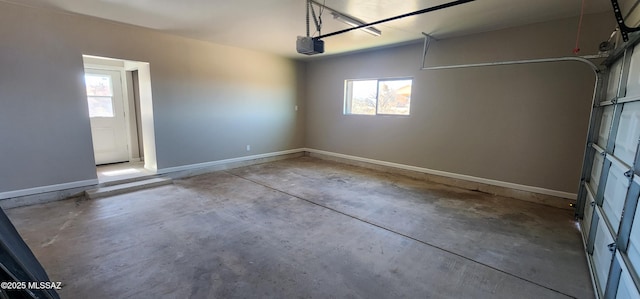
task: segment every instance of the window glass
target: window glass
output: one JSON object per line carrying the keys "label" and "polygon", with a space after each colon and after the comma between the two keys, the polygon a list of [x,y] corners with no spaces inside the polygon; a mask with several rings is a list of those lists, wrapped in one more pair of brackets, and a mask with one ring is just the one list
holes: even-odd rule
{"label": "window glass", "polygon": [[349,111],[350,114],[355,114],[374,115],[376,114],[377,80],[362,80],[360,81],[352,81],[349,83],[351,86],[351,97]]}
{"label": "window glass", "polygon": [[409,115],[412,80],[386,80],[378,82],[378,97],[377,114]]}
{"label": "window glass", "polygon": [[113,102],[113,91],[111,79],[111,76],[107,75],[91,74],[86,74],[85,77],[86,91],[90,117],[114,117]]}
{"label": "window glass", "polygon": [[92,97],[88,96],[89,116],[92,117],[114,117],[113,104],[112,97]]}
{"label": "window glass", "polygon": [[85,82],[88,96],[113,96],[111,81],[111,77],[107,75],[86,74],[85,77]]}
{"label": "window glass", "polygon": [[401,78],[403,79],[386,79],[364,80],[347,80],[345,83],[345,98],[344,113],[356,115],[410,115],[410,105],[411,97],[412,79]]}

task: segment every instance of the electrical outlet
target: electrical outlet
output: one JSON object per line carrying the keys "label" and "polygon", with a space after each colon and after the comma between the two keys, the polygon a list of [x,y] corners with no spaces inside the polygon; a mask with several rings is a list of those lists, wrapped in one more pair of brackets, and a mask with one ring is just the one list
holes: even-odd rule
{"label": "electrical outlet", "polygon": [[250,151],[251,150],[251,146],[250,145],[246,145],[246,151]]}
{"label": "electrical outlet", "polygon": [[298,111],[298,105],[295,105],[294,108],[295,111]]}

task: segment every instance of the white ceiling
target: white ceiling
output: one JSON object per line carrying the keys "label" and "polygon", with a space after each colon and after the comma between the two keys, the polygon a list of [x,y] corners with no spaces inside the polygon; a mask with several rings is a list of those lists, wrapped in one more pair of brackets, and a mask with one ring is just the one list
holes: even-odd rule
{"label": "white ceiling", "polygon": [[[296,35],[306,35],[305,18],[305,0],[99,0],[4,0],[25,5],[49,8],[127,23],[221,44],[269,52],[289,57],[300,58],[305,56],[296,53],[295,47]],[[580,14],[581,0],[477,0],[472,2],[438,11],[381,24],[376,27],[382,31],[382,36],[376,37],[359,30],[325,38],[325,55],[395,44],[423,38],[421,32],[426,32],[436,37],[443,38],[575,16]],[[371,22],[445,3],[452,0],[325,0],[327,6],[365,21]],[[612,3],[608,0],[585,0],[585,13],[610,11]],[[348,26],[333,19],[330,13],[324,10],[322,34],[348,28]]]}

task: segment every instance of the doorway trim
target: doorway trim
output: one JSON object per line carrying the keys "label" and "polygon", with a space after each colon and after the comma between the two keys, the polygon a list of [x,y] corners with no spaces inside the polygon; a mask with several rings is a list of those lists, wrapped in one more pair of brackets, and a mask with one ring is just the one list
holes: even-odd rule
{"label": "doorway trim", "polygon": [[[148,62],[134,61],[122,59],[88,55],[82,55],[84,63],[84,68],[115,70],[120,71],[123,79],[123,89],[127,90],[132,87],[127,85],[126,78],[127,71],[137,71],[138,75],[138,91],[140,106],[140,118],[138,123],[141,127],[142,136],[144,167],[145,169],[153,172],[157,172],[157,163],[155,143],[155,134],[153,110],[150,65]],[[128,92],[124,92],[125,107],[127,132],[129,143],[131,142],[132,126],[130,116],[135,114],[131,114],[129,102],[130,101]],[[129,146],[129,150],[130,160],[132,157],[132,146]],[[106,63],[95,63],[102,61]]]}

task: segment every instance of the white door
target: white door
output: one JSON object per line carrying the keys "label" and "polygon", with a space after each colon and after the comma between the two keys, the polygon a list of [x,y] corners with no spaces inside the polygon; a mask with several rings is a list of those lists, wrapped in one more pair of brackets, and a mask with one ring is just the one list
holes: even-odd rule
{"label": "white door", "polygon": [[95,159],[97,165],[120,162],[125,162],[129,160],[125,113],[124,112],[123,90],[121,80],[121,73],[117,71],[90,69],[85,69],[85,78],[90,119]]}

